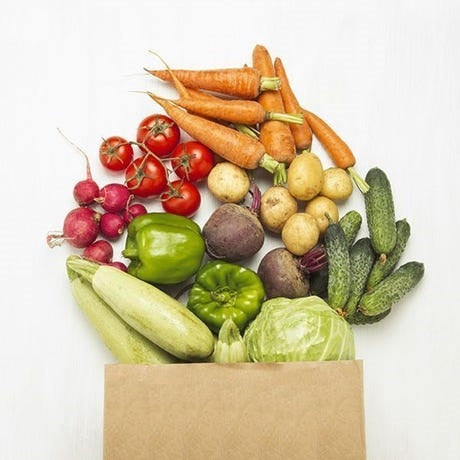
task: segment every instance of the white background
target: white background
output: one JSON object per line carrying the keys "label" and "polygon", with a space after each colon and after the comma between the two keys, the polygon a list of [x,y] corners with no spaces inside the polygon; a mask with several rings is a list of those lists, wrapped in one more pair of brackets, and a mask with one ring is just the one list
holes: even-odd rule
{"label": "white background", "polygon": [[[404,259],[425,261],[426,276],[416,290],[402,301],[385,321],[372,326],[355,328],[357,356],[365,362],[365,393],[368,457],[372,460],[460,459],[459,351],[460,347],[459,305],[458,194],[460,127],[460,3],[455,1],[348,1],[262,2],[160,1],[26,2],[3,2],[0,16],[2,153],[0,158],[2,216],[0,230],[1,329],[0,336],[0,458],[6,460],[95,459],[102,458],[103,364],[113,361],[71,298],[64,266],[70,247],[50,249],[45,244],[46,231],[59,228],[66,213],[74,206],[71,193],[74,183],[84,177],[83,159],[56,133],[57,126],[89,153],[95,178],[102,184],[122,178],[104,174],[96,155],[101,136],[117,134],[133,139],[139,120],[159,109],[146,97],[128,91],[154,89],[168,95],[170,90],[142,73],[143,66],[158,67],[159,63],[146,50],[156,49],[173,67],[195,68],[230,67],[250,63],[252,47],[257,43],[265,44],[274,56],[282,57],[300,102],[325,118],[343,136],[355,152],[361,173],[378,164],[392,181],[398,218],[407,217],[413,231]],[[363,201],[358,191],[340,210],[363,209]],[[196,219],[203,224],[215,203],[207,198]],[[327,167],[331,163],[316,142],[314,149]],[[251,262],[254,268],[266,248],[278,242],[269,238],[265,249]]]}

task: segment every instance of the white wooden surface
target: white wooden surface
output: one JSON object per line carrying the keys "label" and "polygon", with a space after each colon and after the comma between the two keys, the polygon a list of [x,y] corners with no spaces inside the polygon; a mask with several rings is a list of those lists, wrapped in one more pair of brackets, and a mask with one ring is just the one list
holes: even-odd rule
{"label": "white wooden surface", "polygon": [[[456,1],[313,1],[297,2],[253,1],[100,1],[64,2],[48,0],[39,2],[3,1],[0,14],[2,151],[0,161],[3,216],[0,228],[1,331],[0,336],[0,459],[5,460],[101,459],[103,364],[113,361],[71,299],[63,264],[70,248],[50,249],[45,245],[46,230],[58,228],[72,204],[71,189],[84,173],[82,160],[55,131],[58,126],[91,155],[94,176],[102,183],[120,179],[104,173],[95,156],[101,136],[117,134],[133,138],[138,121],[157,109],[144,97],[127,91],[153,89],[167,94],[166,88],[142,74],[142,68],[159,64],[146,50],[155,49],[175,67],[235,67],[250,62],[253,44],[262,43],[282,57],[300,101],[325,117],[354,149],[361,173],[378,164],[392,180],[398,217],[407,217],[413,232],[404,260],[424,260],[427,273],[421,285],[380,324],[356,329],[357,356],[365,360],[365,391],[368,456],[371,460],[423,460],[460,458],[459,352],[460,348],[459,301],[458,191],[460,130],[460,3]],[[363,209],[363,198],[357,193],[341,209]],[[214,202],[207,200],[196,219],[203,224]],[[329,161],[317,143],[315,149],[328,167]],[[270,238],[264,250],[277,242]],[[262,254],[253,260],[254,268]]]}

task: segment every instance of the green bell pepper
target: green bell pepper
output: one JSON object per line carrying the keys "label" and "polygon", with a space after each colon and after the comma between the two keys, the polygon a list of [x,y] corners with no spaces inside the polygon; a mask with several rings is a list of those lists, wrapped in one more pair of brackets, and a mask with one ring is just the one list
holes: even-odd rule
{"label": "green bell pepper", "polygon": [[212,261],[204,265],[197,274],[196,279],[190,291],[187,307],[193,312],[213,331],[217,333],[226,319],[232,319],[242,332],[247,325],[259,312],[265,296],[264,286],[257,274],[253,271],[238,265],[222,261]]}
{"label": "green bell pepper", "polygon": [[198,271],[201,265],[205,250],[205,245],[201,233],[200,227],[190,219],[177,215],[159,212],[146,214],[133,218],[128,227],[128,233],[125,248],[122,252],[123,256],[131,260],[127,270],[130,274],[140,279],[151,283],[166,284],[176,284],[186,280]]}

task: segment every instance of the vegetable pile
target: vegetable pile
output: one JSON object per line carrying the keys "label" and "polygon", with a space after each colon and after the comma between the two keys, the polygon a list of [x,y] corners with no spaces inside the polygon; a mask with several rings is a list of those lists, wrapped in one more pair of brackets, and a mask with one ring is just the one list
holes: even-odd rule
{"label": "vegetable pile", "polygon": [[[136,127],[134,141],[118,135],[102,138],[97,157],[104,168],[123,176],[123,180],[99,186],[92,176],[88,156],[70,141],[86,160],[86,178],[74,185],[73,196],[77,206],[66,215],[61,230],[46,235],[49,247],[66,243],[82,252],[68,256],[66,264],[72,295],[115,358],[122,363],[222,362],[328,360],[355,359],[353,325],[373,324],[385,318],[399,301],[415,287],[424,275],[424,265],[419,261],[400,262],[412,231],[406,219],[397,219],[390,179],[380,167],[373,167],[363,179],[355,169],[356,160],[350,148],[324,120],[300,105],[290,84],[287,72],[280,58],[273,61],[266,47],[255,45],[251,65],[238,69],[200,70],[173,70],[155,53],[166,68],[147,72],[174,85],[179,97],[171,101],[151,92],[145,92],[165,113],[148,114]],[[210,213],[202,227],[194,220],[206,188],[219,206]],[[354,192],[354,183],[363,197],[363,209],[341,213],[344,203]],[[311,151],[316,138],[335,165],[325,169],[320,155]],[[115,250],[112,243],[126,234],[122,261],[113,261]],[[263,253],[267,235],[278,239],[280,245]],[[358,239],[365,215],[368,233]],[[257,270],[249,268],[256,255],[261,255]],[[180,142],[185,131],[193,140]],[[159,203],[164,211],[150,209]]]}

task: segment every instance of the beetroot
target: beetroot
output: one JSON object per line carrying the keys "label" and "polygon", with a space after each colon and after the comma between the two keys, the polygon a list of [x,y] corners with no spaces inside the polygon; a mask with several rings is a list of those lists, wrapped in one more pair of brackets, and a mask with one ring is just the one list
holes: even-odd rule
{"label": "beetroot", "polygon": [[80,207],[70,211],[65,218],[62,232],[50,232],[47,236],[47,242],[50,247],[60,246],[65,241],[75,248],[85,248],[95,241],[99,232],[99,223],[101,216],[91,208],[85,207]]}
{"label": "beetroot", "polygon": [[100,221],[100,231],[106,238],[111,239],[116,239],[124,232],[126,225],[124,220],[122,216],[115,213],[109,212],[102,215]]}
{"label": "beetroot", "polygon": [[125,185],[116,183],[112,183],[104,186],[100,191],[99,197],[95,201],[99,203],[103,209],[109,212],[118,212],[122,211],[126,208],[127,204],[130,199],[131,193]]}
{"label": "beetroot", "polygon": [[88,259],[98,262],[107,264],[112,262],[113,252],[113,248],[111,244],[107,241],[103,240],[97,240],[87,247],[85,249],[82,254],[82,256]]}
{"label": "beetroot", "polygon": [[124,220],[126,224],[128,224],[136,217],[140,215],[146,214],[148,212],[145,206],[139,203],[135,203],[135,204],[128,206],[124,211],[122,215]]}

